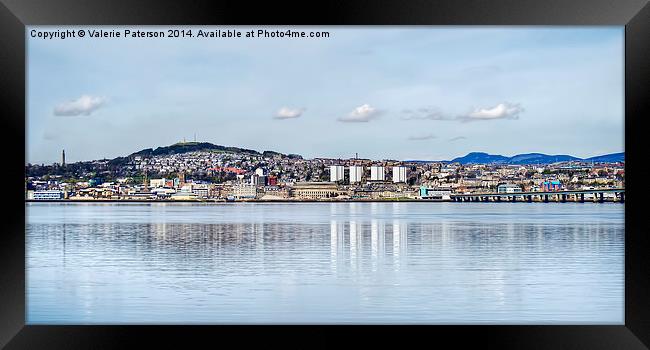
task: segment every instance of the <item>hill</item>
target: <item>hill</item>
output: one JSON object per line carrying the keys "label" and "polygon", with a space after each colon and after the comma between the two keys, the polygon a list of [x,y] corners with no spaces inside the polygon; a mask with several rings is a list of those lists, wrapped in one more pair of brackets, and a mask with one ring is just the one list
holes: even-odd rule
{"label": "hill", "polygon": [[273,151],[267,151],[259,152],[254,150],[236,147],[221,146],[206,142],[180,142],[169,146],[158,147],[154,149],[150,148],[141,150],[130,155],[127,157],[140,156],[147,157],[165,155],[179,154],[191,152],[206,151],[212,151],[234,153],[244,154],[258,156],[270,157],[277,156],[282,157],[301,158],[301,156],[293,154],[287,155]]}

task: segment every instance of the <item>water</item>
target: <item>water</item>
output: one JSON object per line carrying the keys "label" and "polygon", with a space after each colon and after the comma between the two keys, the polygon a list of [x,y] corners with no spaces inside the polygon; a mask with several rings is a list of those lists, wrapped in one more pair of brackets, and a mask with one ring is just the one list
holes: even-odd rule
{"label": "water", "polygon": [[27,203],[27,324],[231,324],[289,323],[490,324],[624,324],[624,204],[585,203],[242,203],[210,204],[176,203],[139,204],[131,203]]}

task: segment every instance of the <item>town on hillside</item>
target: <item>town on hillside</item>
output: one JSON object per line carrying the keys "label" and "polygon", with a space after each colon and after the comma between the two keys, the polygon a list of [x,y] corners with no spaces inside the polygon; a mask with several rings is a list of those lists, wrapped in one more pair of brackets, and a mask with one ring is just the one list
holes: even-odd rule
{"label": "town on hillside", "polygon": [[[49,165],[26,164],[25,192],[27,200],[69,200],[234,201],[343,200],[450,200],[453,196],[503,193],[508,194],[563,191],[582,191],[624,188],[625,175],[624,161],[589,161],[573,159],[546,164],[516,164],[506,163],[466,164],[450,161],[431,162],[423,161],[375,160],[357,158],[341,159],[322,158],[306,159],[298,155],[255,151],[216,146],[211,149],[186,147],[189,143],[173,145],[183,147],[182,151],[165,147],[165,152],[150,149],[124,157],[66,164],[64,150],[60,162]],[[616,200],[616,193],[605,193],[600,199]],[[587,194],[587,199],[595,198],[596,194]]]}

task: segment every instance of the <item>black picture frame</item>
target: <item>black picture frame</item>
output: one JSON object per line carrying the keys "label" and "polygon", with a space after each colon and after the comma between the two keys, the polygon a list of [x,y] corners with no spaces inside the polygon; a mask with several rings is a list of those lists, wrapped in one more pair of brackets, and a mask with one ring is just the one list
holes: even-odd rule
{"label": "black picture frame", "polygon": [[[91,1],[71,0],[55,1],[0,0],[0,97],[4,130],[2,153],[5,203],[4,229],[0,234],[0,344],[9,348],[109,348],[129,346],[135,340],[174,346],[186,346],[186,342],[200,339],[223,345],[228,340],[287,346],[296,344],[296,334],[306,336],[307,344],[338,347],[342,344],[335,335],[347,334],[365,343],[400,344],[414,336],[426,342],[438,344],[446,340],[460,346],[477,343],[497,348],[574,349],[642,349],[650,347],[650,263],[650,234],[645,230],[644,213],[640,201],[640,192],[646,172],[644,150],[650,149],[642,122],[650,113],[649,81],[650,71],[650,6],[646,0],[611,1],[607,0],[548,0],[544,1],[522,0],[369,1],[350,1],[314,3],[267,2],[259,5],[245,2],[175,1]],[[25,233],[24,178],[25,154],[20,152],[19,145],[25,143],[25,70],[26,46],[25,25],[149,25],[170,25],[272,25],[276,24],[317,25],[625,25],[625,150],[626,154],[625,267],[625,326],[482,326],[354,327],[204,326],[41,326],[25,325]]]}

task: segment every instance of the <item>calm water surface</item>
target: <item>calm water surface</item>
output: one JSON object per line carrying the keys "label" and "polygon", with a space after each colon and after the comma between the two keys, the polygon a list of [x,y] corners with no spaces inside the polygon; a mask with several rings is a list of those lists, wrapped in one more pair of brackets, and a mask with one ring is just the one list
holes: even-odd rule
{"label": "calm water surface", "polygon": [[214,204],[172,203],[146,204],[94,203],[27,203],[27,262],[27,322],[33,324],[194,323],[313,323],[536,324],[624,324],[624,204],[608,203],[240,203]]}

